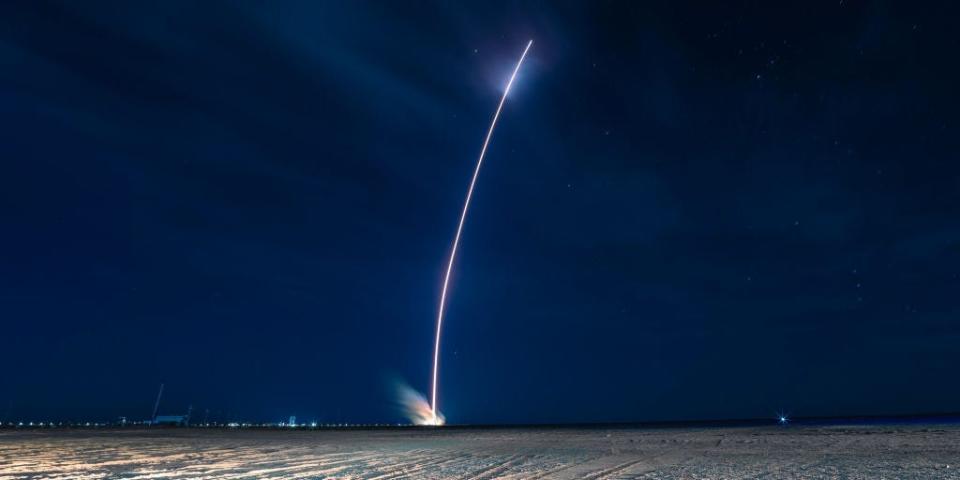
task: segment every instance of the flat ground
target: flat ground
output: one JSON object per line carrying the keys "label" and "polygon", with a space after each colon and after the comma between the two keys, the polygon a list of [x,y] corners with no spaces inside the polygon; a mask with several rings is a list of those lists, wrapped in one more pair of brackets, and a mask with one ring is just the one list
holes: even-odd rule
{"label": "flat ground", "polygon": [[894,426],[765,427],[684,429],[407,429],[360,431],[201,430],[195,429],[80,431],[0,431],[0,479],[189,478],[315,478],[359,479],[428,478],[488,479],[493,478],[622,479],[844,478],[849,479],[907,478],[960,478],[960,425]]}

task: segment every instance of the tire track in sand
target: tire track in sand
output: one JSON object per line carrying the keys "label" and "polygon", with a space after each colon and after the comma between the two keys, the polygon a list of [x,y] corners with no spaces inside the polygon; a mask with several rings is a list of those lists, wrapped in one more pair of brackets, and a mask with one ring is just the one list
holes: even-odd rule
{"label": "tire track in sand", "polygon": [[468,457],[468,455],[461,455],[451,456],[443,453],[439,453],[431,457],[430,461],[425,463],[411,464],[410,462],[406,462],[390,466],[377,472],[376,476],[368,477],[365,480],[389,480],[399,478],[407,477],[411,474],[418,473],[428,469],[437,468],[447,464],[459,462]]}
{"label": "tire track in sand", "polygon": [[484,467],[472,472],[467,473],[461,480],[483,480],[489,478],[493,478],[512,466],[523,461],[526,457],[518,454],[514,454],[500,461]]}

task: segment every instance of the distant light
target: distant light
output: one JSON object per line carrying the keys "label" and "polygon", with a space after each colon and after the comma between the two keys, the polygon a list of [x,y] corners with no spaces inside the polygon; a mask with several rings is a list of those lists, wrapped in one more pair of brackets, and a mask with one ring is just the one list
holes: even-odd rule
{"label": "distant light", "polygon": [[777,414],[777,418],[778,424],[782,425],[786,425],[789,424],[790,420],[789,415],[785,413],[781,412],[780,412],[778,413]]}

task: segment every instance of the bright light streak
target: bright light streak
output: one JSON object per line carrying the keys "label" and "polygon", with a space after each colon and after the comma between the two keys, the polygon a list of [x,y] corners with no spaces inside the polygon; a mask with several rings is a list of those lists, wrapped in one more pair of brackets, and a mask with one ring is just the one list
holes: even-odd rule
{"label": "bright light streak", "polygon": [[510,77],[496,110],[487,133],[474,171],[471,179],[448,260],[442,288],[438,311],[437,319],[433,365],[431,400],[430,404],[432,420],[431,424],[436,425],[442,424],[442,418],[437,415],[437,385],[441,332],[449,282],[467,213],[481,166],[494,130],[510,89],[533,42],[531,39],[526,46]]}

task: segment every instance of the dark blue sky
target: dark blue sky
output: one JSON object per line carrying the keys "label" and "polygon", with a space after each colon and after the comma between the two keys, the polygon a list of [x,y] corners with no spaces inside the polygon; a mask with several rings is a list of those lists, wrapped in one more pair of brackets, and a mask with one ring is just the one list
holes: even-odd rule
{"label": "dark blue sky", "polygon": [[427,391],[436,304],[445,257],[482,136],[510,70],[528,37],[536,42],[507,104],[479,181],[452,286],[442,356],[441,405],[450,422],[558,422],[765,417],[782,408],[799,415],[898,414],[960,410],[960,304],[960,134],[955,3],[832,1],[783,6],[778,2],[549,2],[459,5],[455,2],[4,2],[0,8],[0,340],[0,419],[147,418],[160,381],[167,385],[163,411],[211,410],[211,419],[278,420],[292,414],[306,421],[399,421],[390,385],[397,377]]}

